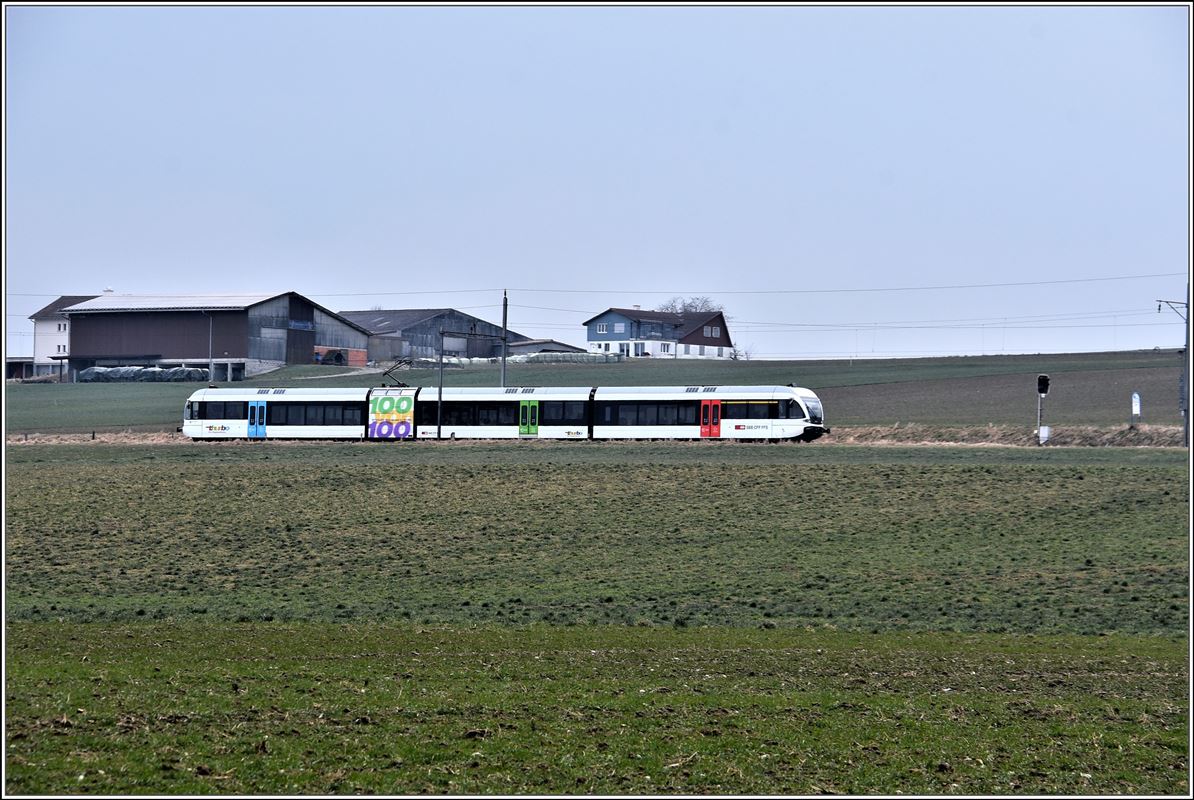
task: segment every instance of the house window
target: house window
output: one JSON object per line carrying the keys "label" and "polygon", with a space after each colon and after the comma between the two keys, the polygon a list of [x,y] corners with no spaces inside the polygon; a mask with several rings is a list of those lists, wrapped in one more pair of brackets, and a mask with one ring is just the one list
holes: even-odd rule
{"label": "house window", "polygon": [[712,332],[711,336],[714,338],[720,338],[720,326],[712,326]]}
{"label": "house window", "polygon": [[703,335],[708,338],[713,336],[712,332],[712,328],[709,326],[703,326]]}
{"label": "house window", "polygon": [[705,355],[705,346],[703,345],[699,345],[698,348],[698,355],[703,356]]}
{"label": "house window", "polygon": [[660,343],[660,352],[664,354],[670,353],[670,343]]}
{"label": "house window", "polygon": [[599,334],[606,334],[608,331],[608,323],[597,323],[596,328],[596,332]]}
{"label": "house window", "polygon": [[719,358],[723,357],[723,350],[724,348],[719,346],[717,349],[717,355]]}
{"label": "house window", "polygon": [[621,355],[625,356],[629,356],[629,343],[619,343],[619,351]]}
{"label": "house window", "polygon": [[614,323],[614,333],[625,333],[625,323]]}
{"label": "house window", "polygon": [[604,351],[609,353],[610,349],[610,345],[607,341],[605,344],[604,342]]}
{"label": "house window", "polygon": [[691,352],[690,348],[692,347],[688,344],[684,344],[684,354],[688,356]]}

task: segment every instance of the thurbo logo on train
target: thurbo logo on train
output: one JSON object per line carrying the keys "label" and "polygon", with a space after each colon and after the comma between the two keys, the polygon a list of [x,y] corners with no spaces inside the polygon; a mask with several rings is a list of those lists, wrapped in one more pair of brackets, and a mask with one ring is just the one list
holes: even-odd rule
{"label": "thurbo logo on train", "polygon": [[411,439],[653,439],[813,441],[828,433],[821,402],[813,391],[796,386],[681,386],[673,387],[573,387],[445,388],[407,387],[308,389],[201,389],[186,400],[180,432],[192,438],[323,439],[397,441]]}

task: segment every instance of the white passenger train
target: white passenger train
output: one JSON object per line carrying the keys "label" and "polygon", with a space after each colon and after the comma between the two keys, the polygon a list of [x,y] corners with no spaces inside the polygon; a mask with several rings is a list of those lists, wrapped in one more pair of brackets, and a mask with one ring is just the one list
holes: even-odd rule
{"label": "white passenger train", "polygon": [[262,388],[209,388],[196,391],[186,402],[180,432],[194,439],[345,439],[368,440],[439,439],[675,439],[814,440],[827,433],[821,402],[812,390],[791,386],[681,386],[677,387],[561,387],[443,388],[442,397],[437,387],[333,389]]}

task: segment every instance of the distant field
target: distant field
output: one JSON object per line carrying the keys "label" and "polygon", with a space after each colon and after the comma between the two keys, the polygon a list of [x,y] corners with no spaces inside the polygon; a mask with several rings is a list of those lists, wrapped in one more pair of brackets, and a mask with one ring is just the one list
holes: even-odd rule
{"label": "distant field", "polygon": [[[912,422],[946,425],[1036,424],[1035,375],[1043,371],[1053,376],[1053,387],[1047,400],[1046,421],[1054,425],[1114,425],[1127,424],[1132,391],[1142,394],[1145,422],[1178,425],[1177,398],[1181,360],[1174,352],[1145,352],[1026,356],[994,356],[899,360],[788,362],[747,361],[710,363],[664,360],[590,366],[509,364],[509,385],[587,385],[796,384],[815,389],[824,397],[829,425],[870,425]],[[8,385],[5,410],[8,432],[173,431],[180,421],[182,405],[196,384],[97,384],[47,385]],[[380,377],[377,373],[318,378],[312,376],[340,374],[340,367],[291,367],[243,384],[254,386],[376,386]],[[498,366],[445,369],[444,381],[447,386],[496,386],[499,382]],[[439,376],[435,369],[400,372],[402,380],[411,385],[435,385]]]}
{"label": "distant field", "polygon": [[163,447],[9,446],[7,453],[7,612],[10,620],[408,620],[426,623],[611,623],[637,625],[826,625],[856,630],[889,629],[1061,633],[1182,633],[1188,620],[1186,467],[1182,450],[1045,450],[960,451],[764,445],[448,444],[244,444]]}

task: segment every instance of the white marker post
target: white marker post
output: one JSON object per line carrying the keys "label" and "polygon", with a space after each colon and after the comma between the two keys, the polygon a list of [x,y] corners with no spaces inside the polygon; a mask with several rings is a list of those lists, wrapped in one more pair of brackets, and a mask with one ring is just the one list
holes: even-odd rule
{"label": "white marker post", "polygon": [[1129,428],[1134,429],[1136,424],[1140,421],[1141,415],[1141,400],[1138,392],[1133,392],[1131,396],[1131,414],[1132,416]]}

